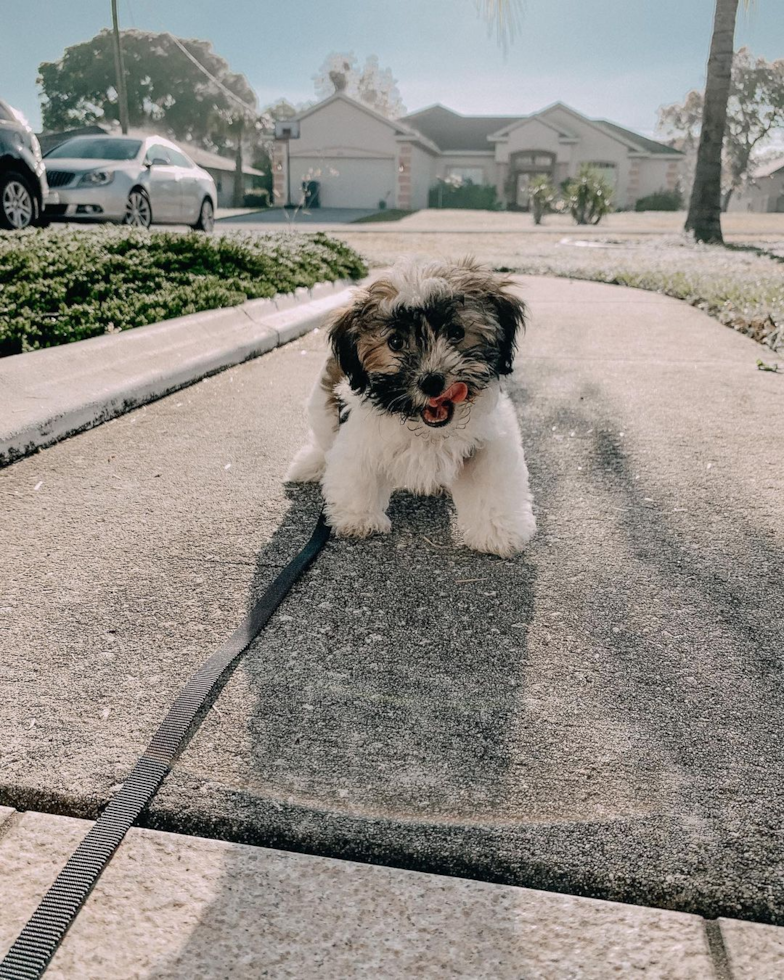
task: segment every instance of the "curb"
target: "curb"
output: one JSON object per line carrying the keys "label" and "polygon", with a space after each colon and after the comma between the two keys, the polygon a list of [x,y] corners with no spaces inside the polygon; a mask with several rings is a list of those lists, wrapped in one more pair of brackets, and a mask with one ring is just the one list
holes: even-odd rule
{"label": "curb", "polygon": [[320,283],[269,299],[254,299],[236,307],[201,312],[137,328],[115,335],[108,335],[3,358],[0,365],[0,467],[195,382],[212,374],[263,354],[316,328],[326,315],[349,300],[352,280]]}

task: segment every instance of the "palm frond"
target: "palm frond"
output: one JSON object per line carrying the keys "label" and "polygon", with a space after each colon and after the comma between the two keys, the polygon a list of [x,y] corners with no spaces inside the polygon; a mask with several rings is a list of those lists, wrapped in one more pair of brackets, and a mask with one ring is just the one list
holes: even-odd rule
{"label": "palm frond", "polygon": [[522,10],[522,0],[474,0],[477,10],[486,22],[491,31],[495,28],[495,34],[498,42],[505,51],[513,42],[518,32]]}

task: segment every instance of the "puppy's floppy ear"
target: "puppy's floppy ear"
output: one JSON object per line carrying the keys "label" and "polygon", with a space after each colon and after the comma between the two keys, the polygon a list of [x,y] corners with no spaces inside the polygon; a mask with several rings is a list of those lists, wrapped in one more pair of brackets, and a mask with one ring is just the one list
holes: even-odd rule
{"label": "puppy's floppy ear", "polygon": [[329,328],[329,335],[333,353],[341,369],[346,376],[352,389],[359,392],[365,391],[369,379],[360,359],[357,347],[359,320],[362,312],[363,304],[358,301],[339,312]]}
{"label": "puppy's floppy ear", "polygon": [[498,288],[490,291],[488,299],[496,315],[500,328],[501,335],[499,339],[499,357],[497,369],[499,375],[507,375],[512,373],[519,329],[524,329],[527,315],[527,307],[521,299],[505,290],[511,283],[505,282],[499,284]]}

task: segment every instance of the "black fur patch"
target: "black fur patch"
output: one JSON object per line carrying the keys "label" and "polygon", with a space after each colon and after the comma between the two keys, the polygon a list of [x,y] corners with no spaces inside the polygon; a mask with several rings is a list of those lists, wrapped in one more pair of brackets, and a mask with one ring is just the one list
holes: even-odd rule
{"label": "black fur patch", "polygon": [[522,300],[511,294],[499,293],[491,293],[488,297],[490,303],[496,314],[501,330],[501,337],[498,350],[498,360],[496,368],[499,375],[507,375],[512,373],[515,354],[517,346],[518,330],[525,327],[526,307]]}
{"label": "black fur patch", "polygon": [[334,355],[349,382],[352,389],[358,392],[363,392],[367,387],[369,380],[358,355],[356,340],[356,329],[357,323],[363,312],[352,306],[346,311],[333,323],[330,333],[331,344]]}

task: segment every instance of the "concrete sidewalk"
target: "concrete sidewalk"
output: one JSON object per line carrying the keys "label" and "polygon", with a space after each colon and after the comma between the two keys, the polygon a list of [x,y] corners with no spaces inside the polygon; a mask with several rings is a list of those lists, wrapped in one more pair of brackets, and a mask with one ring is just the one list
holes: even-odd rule
{"label": "concrete sidewalk", "polygon": [[111,335],[107,335],[0,359],[0,466],[185,386],[208,375],[260,355],[317,327],[331,311],[348,301],[352,282],[339,279],[266,299],[250,300],[238,306],[190,314]]}
{"label": "concrete sidewalk", "polygon": [[[396,496],[390,538],[332,544],[242,661],[144,819],[154,828],[687,912],[784,924],[781,829],[784,818],[780,591],[784,555],[783,378],[755,370],[759,347],[691,308],[661,296],[592,283],[524,278],[534,318],[522,347],[514,392],[521,417],[541,530],[525,557],[507,562],[451,546],[447,502]],[[318,369],[323,338],[312,335],[12,465],[0,474],[2,501],[4,697],[0,703],[0,804],[92,817],[130,769],[185,679],[235,626],[252,597],[306,538],[320,505],[313,489],[283,490],[281,476],[305,429],[301,406]]]}
{"label": "concrete sidewalk", "polygon": [[[49,980],[120,978],[127,980],[206,980],[274,978],[278,980],[327,980],[464,978],[474,980],[604,980],[611,976],[666,980],[779,980],[784,952],[784,929],[731,920],[707,923],[696,916],[330,859],[134,828],[121,846],[45,974]],[[0,878],[14,903],[0,903],[0,952],[2,956],[65,860],[90,827],[87,821],[31,813],[6,815],[0,810]]]}

